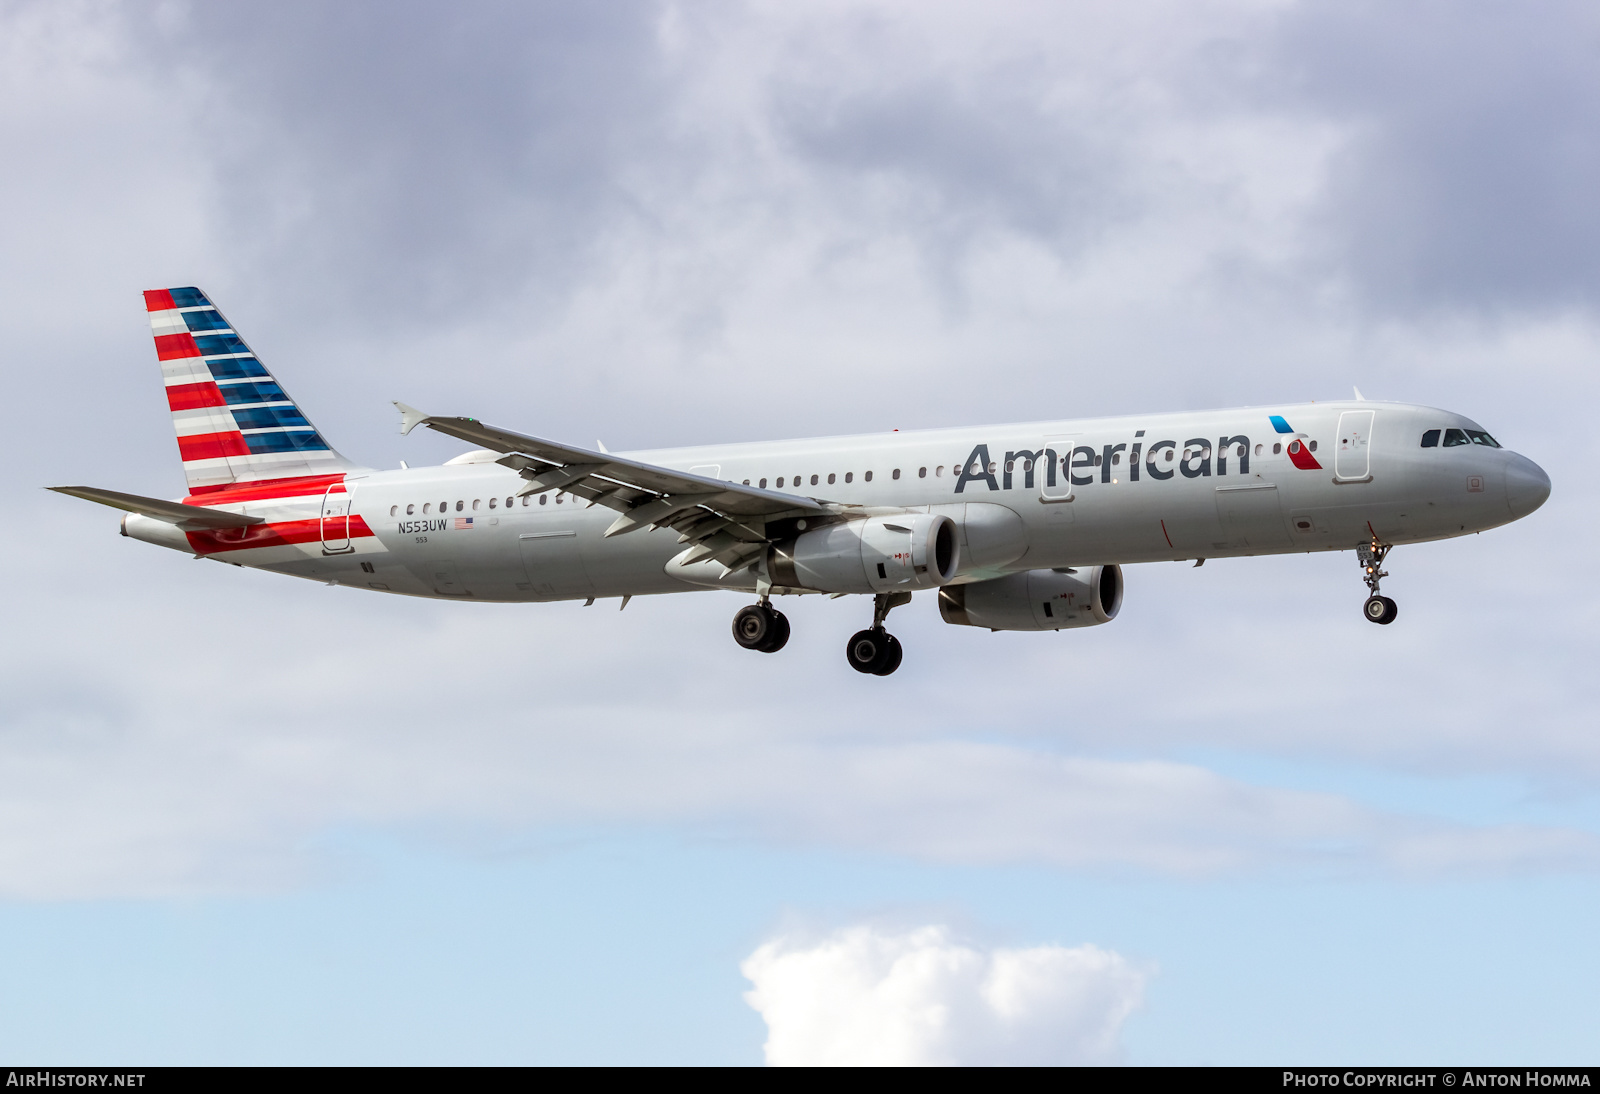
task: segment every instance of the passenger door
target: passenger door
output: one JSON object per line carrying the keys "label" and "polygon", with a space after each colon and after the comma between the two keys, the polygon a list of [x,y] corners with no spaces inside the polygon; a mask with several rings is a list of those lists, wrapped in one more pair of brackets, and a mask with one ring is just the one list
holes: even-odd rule
{"label": "passenger door", "polygon": [[[1073,449],[1080,435],[1052,435],[1046,437],[1033,472],[1039,493],[1039,500],[1043,503],[1060,503],[1074,501],[1074,495],[1069,464]],[[1070,518],[1070,510],[1063,510],[1059,515]]]}
{"label": "passenger door", "polygon": [[1344,411],[1340,416],[1338,436],[1336,442],[1334,477],[1341,482],[1362,482],[1371,480],[1370,461],[1370,441],[1375,412],[1370,410]]}
{"label": "passenger door", "polygon": [[353,552],[350,536],[349,522],[352,499],[344,484],[336,483],[327,488],[323,500],[320,519],[320,536],[324,554],[337,554]]}

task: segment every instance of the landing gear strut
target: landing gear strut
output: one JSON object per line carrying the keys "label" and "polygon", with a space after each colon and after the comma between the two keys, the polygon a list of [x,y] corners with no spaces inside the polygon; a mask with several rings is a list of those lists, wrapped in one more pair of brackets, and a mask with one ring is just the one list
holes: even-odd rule
{"label": "landing gear strut", "polygon": [[787,617],[772,607],[767,597],[763,596],[758,604],[746,606],[737,613],[733,621],[733,636],[740,646],[761,652],[774,653],[782,649],[789,639],[791,631]]}
{"label": "landing gear strut", "polygon": [[1398,615],[1395,601],[1380,594],[1380,581],[1389,574],[1381,568],[1392,546],[1380,543],[1375,533],[1369,544],[1363,544],[1357,547],[1357,554],[1364,571],[1363,579],[1369,590],[1370,594],[1363,606],[1364,617],[1372,622],[1385,625],[1392,623]]}
{"label": "landing gear strut", "polygon": [[898,640],[886,632],[884,625],[887,616],[894,607],[909,603],[912,599],[909,592],[875,594],[872,628],[854,633],[847,643],[846,656],[851,667],[862,673],[883,676],[891,675],[901,664],[903,650]]}

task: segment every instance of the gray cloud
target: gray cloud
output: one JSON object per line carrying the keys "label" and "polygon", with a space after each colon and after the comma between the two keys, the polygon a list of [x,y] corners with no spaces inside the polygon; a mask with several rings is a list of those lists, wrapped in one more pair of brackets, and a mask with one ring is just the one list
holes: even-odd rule
{"label": "gray cloud", "polygon": [[251,265],[292,294],[371,315],[434,322],[464,307],[501,306],[546,284],[571,282],[608,219],[627,213],[620,164],[666,154],[659,140],[661,112],[672,91],[654,45],[655,4],[474,3],[441,7],[425,4],[192,5],[175,18],[135,20],[153,66],[168,75],[185,112],[174,152],[213,177],[219,231],[233,235]]}
{"label": "gray cloud", "polygon": [[1600,18],[1591,4],[1556,1],[1531,5],[1420,3],[1305,3],[1288,10],[1277,31],[1276,56],[1252,91],[1257,102],[1288,102],[1316,117],[1350,124],[1354,135],[1332,165],[1321,227],[1325,240],[1371,306],[1385,315],[1420,309],[1509,310],[1579,308],[1593,312],[1600,297],[1600,211],[1592,197],[1600,178],[1600,85],[1593,76],[1600,57]]}

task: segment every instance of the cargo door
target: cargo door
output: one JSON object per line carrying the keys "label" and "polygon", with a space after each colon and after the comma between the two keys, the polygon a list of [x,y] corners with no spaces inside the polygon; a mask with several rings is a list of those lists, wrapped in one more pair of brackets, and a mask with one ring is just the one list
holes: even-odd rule
{"label": "cargo door", "polygon": [[456,561],[448,559],[431,559],[424,562],[427,581],[437,595],[444,596],[461,597],[472,596],[470,590],[463,586],[459,580]]}
{"label": "cargo door", "polygon": [[538,599],[568,599],[593,596],[593,586],[581,556],[579,538],[576,530],[554,529],[545,531],[529,532],[519,534],[519,545],[523,567],[528,581]]}
{"label": "cargo door", "polygon": [[1277,485],[1264,483],[1219,487],[1215,491],[1218,516],[1228,545],[1266,551],[1290,547],[1292,540],[1287,528]]}

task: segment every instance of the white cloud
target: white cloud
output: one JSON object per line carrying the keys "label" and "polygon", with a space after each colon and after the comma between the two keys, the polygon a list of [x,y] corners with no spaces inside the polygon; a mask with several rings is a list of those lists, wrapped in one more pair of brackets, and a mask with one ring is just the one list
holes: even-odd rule
{"label": "white cloud", "polygon": [[767,1023],[766,1063],[781,1066],[1052,1064],[1102,1064],[1116,1061],[1121,1026],[1140,1003],[1149,974],[1115,953],[1091,945],[987,949],[956,940],[945,926],[929,926],[899,931],[858,924],[811,942],[783,936],[763,944],[740,965],[755,987],[744,996]]}

